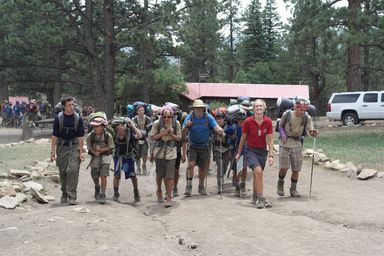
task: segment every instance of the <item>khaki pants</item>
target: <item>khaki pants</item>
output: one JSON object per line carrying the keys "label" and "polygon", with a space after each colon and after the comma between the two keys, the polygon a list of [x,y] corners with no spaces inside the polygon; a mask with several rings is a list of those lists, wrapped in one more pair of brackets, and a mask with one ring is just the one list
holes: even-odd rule
{"label": "khaki pants", "polygon": [[57,154],[56,165],[58,165],[61,184],[61,190],[63,194],[68,196],[71,199],[75,199],[76,201],[77,195],[77,189],[79,173],[80,165],[81,161],[80,160],[80,152],[77,144],[72,146],[73,147],[57,145]]}

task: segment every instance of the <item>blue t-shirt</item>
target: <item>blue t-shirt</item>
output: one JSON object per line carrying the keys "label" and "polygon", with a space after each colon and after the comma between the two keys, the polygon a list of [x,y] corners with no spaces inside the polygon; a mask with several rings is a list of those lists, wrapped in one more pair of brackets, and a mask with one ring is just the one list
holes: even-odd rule
{"label": "blue t-shirt", "polygon": [[235,150],[231,153],[236,153],[238,144],[239,144],[242,134],[242,126],[241,128],[238,124],[234,124],[229,126],[224,130],[225,134],[227,134],[231,136],[235,133],[236,133],[237,140],[232,140],[231,138],[231,143],[236,146],[234,149]]}
{"label": "blue t-shirt", "polygon": [[[192,146],[199,147],[208,147],[208,142],[210,135],[211,129],[212,129],[217,126],[217,122],[216,121],[211,114],[205,112],[201,118],[197,118],[193,113],[189,114],[185,119],[183,123],[183,127],[185,127],[187,122],[188,121],[192,118],[192,114],[195,117],[192,121],[192,125],[189,129],[189,139]],[[208,118],[208,126],[207,123],[206,118]]]}

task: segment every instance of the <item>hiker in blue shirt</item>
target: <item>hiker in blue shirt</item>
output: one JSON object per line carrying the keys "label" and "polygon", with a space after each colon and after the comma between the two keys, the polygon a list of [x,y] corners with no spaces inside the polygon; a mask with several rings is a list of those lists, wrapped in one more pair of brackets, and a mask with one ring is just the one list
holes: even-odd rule
{"label": "hiker in blue shirt", "polygon": [[198,192],[202,195],[207,195],[206,189],[204,186],[204,181],[207,173],[209,161],[208,160],[210,155],[208,144],[209,137],[212,129],[220,135],[223,135],[223,129],[218,125],[213,116],[205,111],[206,107],[207,107],[202,100],[198,99],[194,101],[192,106],[193,110],[184,120],[182,134],[185,139],[188,133],[189,139],[188,143],[189,147],[188,163],[186,176],[187,182],[186,189],[184,195],[187,197],[191,196],[192,188],[192,181],[195,165],[199,166],[199,183]]}

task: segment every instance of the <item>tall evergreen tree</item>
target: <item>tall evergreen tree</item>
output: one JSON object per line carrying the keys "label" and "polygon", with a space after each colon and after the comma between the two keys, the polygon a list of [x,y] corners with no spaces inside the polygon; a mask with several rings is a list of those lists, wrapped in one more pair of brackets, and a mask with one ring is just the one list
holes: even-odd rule
{"label": "tall evergreen tree", "polygon": [[193,82],[206,81],[214,81],[217,75],[216,66],[216,60],[217,50],[220,45],[220,37],[219,32],[220,26],[219,21],[217,16],[218,12],[218,2],[215,0],[187,0],[186,3],[187,8],[183,16],[179,33],[179,38],[182,44],[181,46],[182,66],[187,81]]}

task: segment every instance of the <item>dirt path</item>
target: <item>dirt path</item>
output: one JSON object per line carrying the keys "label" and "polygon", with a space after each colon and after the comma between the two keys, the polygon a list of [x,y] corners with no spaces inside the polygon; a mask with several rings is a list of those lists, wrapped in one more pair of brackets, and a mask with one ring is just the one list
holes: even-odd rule
{"label": "dirt path", "polygon": [[[299,182],[298,189],[304,196],[297,199],[286,197],[280,198],[276,195],[277,165],[265,170],[265,195],[273,204],[273,208],[259,210],[249,203],[251,190],[247,199],[240,199],[232,196],[233,189],[230,179],[226,180],[225,193],[222,199],[217,195],[215,172],[208,179],[208,196],[197,195],[197,177],[193,182],[193,194],[191,198],[178,197],[174,199],[175,205],[167,209],[156,203],[154,192],[154,165],[150,176],[139,176],[139,185],[142,202],[133,204],[133,190],[130,180],[121,182],[121,203],[108,200],[107,205],[99,205],[93,201],[93,187],[89,171],[84,169],[88,164],[83,162],[80,176],[78,206],[62,206],[56,201],[47,205],[40,205],[29,201],[17,210],[0,210],[0,255],[202,255],[377,255],[382,255],[384,234],[384,220],[382,216],[384,208],[384,180],[377,178],[366,181],[353,180],[340,173],[323,169],[316,166],[314,170],[312,196],[309,196],[310,161],[306,161]],[[46,187],[58,200],[60,196],[59,186],[47,182]],[[185,185],[184,164],[179,189],[182,195]],[[110,175],[107,194],[110,199],[112,195],[112,177]],[[84,213],[74,212],[78,207],[90,212]],[[286,183],[286,194],[290,183],[287,176]],[[251,178],[246,186],[251,187]]]}

